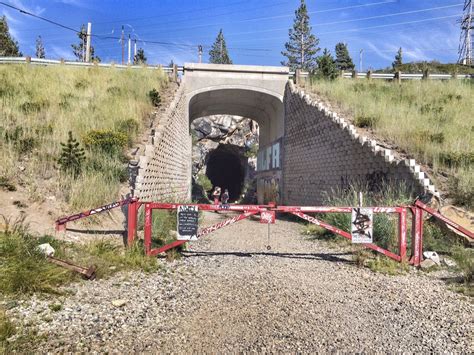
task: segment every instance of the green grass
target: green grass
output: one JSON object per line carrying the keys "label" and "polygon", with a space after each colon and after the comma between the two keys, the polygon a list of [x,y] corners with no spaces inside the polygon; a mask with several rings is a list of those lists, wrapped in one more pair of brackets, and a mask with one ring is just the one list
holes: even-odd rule
{"label": "green grass", "polygon": [[122,270],[139,270],[147,272],[152,272],[160,270],[156,257],[145,257],[143,247],[137,244],[128,249],[109,240],[98,240],[85,245],[74,244],[60,241],[50,236],[36,237],[30,234],[23,221],[19,220],[13,223],[6,222],[7,229],[0,233],[0,294],[4,296],[22,295],[36,293],[46,293],[57,294],[62,293],[60,286],[80,280],[79,275],[49,262],[36,247],[43,243],[49,243],[55,250],[55,257],[68,260],[83,266],[95,265],[97,278],[104,278]]}
{"label": "green grass", "polygon": [[[132,144],[141,130],[145,128],[145,119],[154,108],[148,93],[155,88],[160,93],[168,81],[163,71],[142,69],[138,70],[123,70],[108,68],[43,67],[19,65],[2,65],[0,69],[0,188],[7,189],[20,185],[26,186],[32,199],[40,199],[52,194],[68,203],[72,210],[94,207],[115,199],[118,194],[119,184],[127,179],[126,160],[123,153],[126,145]],[[59,171],[57,161],[61,152],[60,142],[67,142],[68,131],[72,131],[73,135],[86,150],[86,160],[83,165],[81,174],[77,179]],[[24,172],[17,171],[19,166],[25,166]]]}
{"label": "green grass", "polygon": [[332,81],[312,81],[311,90],[326,98],[353,116],[355,126],[373,129],[377,136],[393,143],[420,162],[429,166],[436,172],[444,172],[451,176],[446,187],[454,202],[474,209],[474,116],[471,111],[474,106],[474,95],[473,84],[469,81],[454,80],[444,81],[435,80],[429,81],[403,81],[401,85],[379,80],[349,80],[340,79]]}

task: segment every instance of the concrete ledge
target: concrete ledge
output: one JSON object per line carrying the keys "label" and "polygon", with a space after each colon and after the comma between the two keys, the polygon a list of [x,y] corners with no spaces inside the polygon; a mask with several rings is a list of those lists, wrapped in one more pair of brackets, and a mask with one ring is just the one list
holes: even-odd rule
{"label": "concrete ledge", "polygon": [[289,75],[289,67],[265,66],[236,65],[228,64],[219,64],[197,63],[184,63],[184,71],[217,71],[221,72],[242,73],[251,73],[274,74],[279,74],[287,76]]}

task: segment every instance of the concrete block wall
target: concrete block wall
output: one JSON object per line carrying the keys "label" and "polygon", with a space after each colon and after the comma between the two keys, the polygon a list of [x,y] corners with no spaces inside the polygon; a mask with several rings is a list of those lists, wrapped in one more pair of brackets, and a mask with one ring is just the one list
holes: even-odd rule
{"label": "concrete block wall", "polygon": [[285,107],[285,130],[283,168],[283,202],[288,205],[320,205],[324,203],[325,193],[335,189],[343,189],[352,184],[366,184],[371,188],[375,188],[383,181],[404,182],[416,195],[426,190],[439,197],[438,192],[417,163],[413,159],[403,160],[398,160],[393,152],[382,147],[378,142],[359,135],[354,126],[326,108],[324,104],[313,100],[290,81],[286,89],[284,101]]}
{"label": "concrete block wall", "polygon": [[150,138],[149,144],[145,148],[145,154],[140,157],[138,175],[135,182],[134,195],[144,201],[162,202],[167,201],[186,201],[190,199],[191,179],[191,152],[192,140],[190,135],[186,109],[186,99],[182,85],[177,91],[174,99],[167,109],[162,119],[155,128],[155,133]]}

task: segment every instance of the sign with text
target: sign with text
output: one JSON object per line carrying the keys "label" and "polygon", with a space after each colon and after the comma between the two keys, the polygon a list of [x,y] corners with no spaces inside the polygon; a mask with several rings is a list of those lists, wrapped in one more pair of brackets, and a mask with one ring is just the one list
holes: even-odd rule
{"label": "sign with text", "polygon": [[373,213],[372,209],[368,208],[352,208],[351,225],[351,229],[352,243],[360,243],[364,244],[373,242]]}
{"label": "sign with text", "polygon": [[178,206],[177,221],[177,228],[178,240],[197,240],[198,226],[198,206],[182,205]]}
{"label": "sign with text", "polygon": [[260,215],[260,223],[267,224],[274,224],[275,222],[275,212],[273,211],[262,211]]}

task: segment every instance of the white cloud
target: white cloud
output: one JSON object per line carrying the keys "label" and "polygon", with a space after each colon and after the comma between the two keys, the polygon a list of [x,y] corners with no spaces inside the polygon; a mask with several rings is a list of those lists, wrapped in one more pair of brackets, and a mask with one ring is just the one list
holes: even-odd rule
{"label": "white cloud", "polygon": [[32,13],[36,15],[40,15],[47,9],[39,6],[30,7],[26,5],[20,0],[9,0],[9,3],[16,7],[17,7],[28,12]]}
{"label": "white cloud", "polygon": [[50,53],[48,53],[48,58],[55,58],[59,59],[62,58],[72,60],[74,59],[74,55],[72,53],[71,49],[65,49],[65,48],[52,45],[49,50]]}

